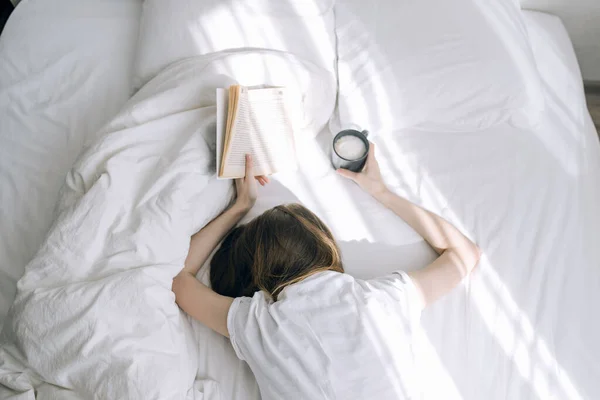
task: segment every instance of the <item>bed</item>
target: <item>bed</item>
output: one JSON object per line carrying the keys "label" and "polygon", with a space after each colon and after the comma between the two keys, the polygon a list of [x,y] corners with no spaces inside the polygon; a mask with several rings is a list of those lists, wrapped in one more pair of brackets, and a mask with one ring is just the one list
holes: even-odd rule
{"label": "bed", "polygon": [[[373,136],[387,180],[393,189],[450,220],[477,240],[485,252],[477,272],[445,299],[423,312],[422,333],[417,346],[423,398],[466,399],[596,399],[600,393],[595,377],[600,376],[600,326],[593,307],[600,302],[600,248],[596,245],[600,227],[600,150],[598,136],[585,105],[580,71],[568,36],[559,18],[527,10],[523,16],[545,104],[535,129],[527,129],[514,120],[481,120],[476,130],[469,125],[449,135],[431,126],[399,127],[392,135]],[[191,124],[211,112],[210,106],[182,119],[192,104],[210,105],[210,98],[193,98],[193,90],[215,84],[195,77],[185,92],[176,85],[186,76],[195,76],[199,68],[225,86],[213,59],[192,60],[183,53],[163,81],[154,77],[165,65],[136,48],[141,1],[62,1],[49,6],[38,0],[22,2],[11,17],[0,40],[0,190],[3,223],[0,232],[0,326],[8,319],[14,329],[16,317],[6,316],[23,272],[54,227],[56,202],[67,207],[75,200],[58,193],[65,178],[74,192],[93,178],[92,161],[77,161],[76,173],[67,173],[81,151],[88,155],[114,153],[114,148],[86,146],[104,135],[112,138],[141,124],[155,127],[148,132],[161,135],[155,104],[168,105],[183,98],[177,118],[168,123],[194,134]],[[432,260],[434,253],[413,231],[350,184],[338,179],[329,169],[327,151],[332,132],[347,124],[375,125],[376,121],[351,120],[341,104],[326,101],[330,96],[312,96],[315,108],[305,122],[313,133],[299,140],[299,153],[312,155],[298,174],[282,174],[260,193],[259,201],[248,219],[281,202],[299,201],[316,211],[332,228],[342,250],[346,271],[363,279],[396,270],[418,268]],[[187,398],[253,399],[261,397],[250,369],[236,357],[228,341],[177,312],[166,288],[155,287],[147,293],[137,293],[166,315],[168,319],[147,319],[158,324],[176,323],[185,334],[185,344],[167,348],[184,354],[167,367],[185,378]],[[65,357],[47,366],[26,349],[25,341],[6,347],[12,336],[3,333],[0,366],[0,398],[83,398],[91,386],[97,393],[136,398],[138,386],[117,381],[113,388],[103,375],[62,363],[76,363],[77,357]],[[239,66],[248,61],[245,54],[227,55],[226,67],[241,80],[285,80],[291,75],[307,83],[316,76],[324,89],[332,77],[341,83],[340,65],[322,61],[341,49],[335,42],[315,56],[308,47],[301,51],[312,64],[280,74],[240,75]],[[201,173],[203,189],[188,195],[210,212],[194,217],[194,226],[182,225],[184,233],[202,225],[224,205],[222,200],[212,202],[216,192],[229,197],[226,186],[213,183]],[[182,398],[174,388],[183,381],[165,372],[163,387],[144,394],[144,398]],[[124,360],[146,372],[144,346],[158,343],[139,336],[140,348],[119,336],[136,358]],[[58,336],[61,348],[93,359],[94,347],[80,347],[75,337]],[[269,53],[261,56],[271,64],[300,65],[300,61]],[[41,363],[35,374],[19,372],[19,358]],[[148,272],[154,280],[164,279],[178,264]],[[105,370],[135,377],[114,358]],[[233,45],[207,40],[212,55]],[[181,253],[180,236],[141,239],[169,241]],[[207,147],[190,140],[185,146],[199,152],[211,150]],[[164,331],[159,338],[174,340],[180,334]],[[321,28],[321,19],[310,22],[315,35]],[[290,11],[282,6],[272,12],[281,17]],[[20,284],[24,289],[34,281],[31,276]],[[156,96],[151,88],[171,88]],[[52,368],[73,376],[52,375]],[[143,333],[148,326],[131,324]],[[33,320],[25,328],[36,333]],[[138,306],[129,298],[122,305]],[[198,278],[207,280],[206,268]],[[303,15],[313,15],[309,5]],[[210,122],[201,129],[210,133]],[[134,65],[146,57],[143,67]],[[315,73],[303,76],[308,67]],[[87,387],[78,377],[88,378]]]}

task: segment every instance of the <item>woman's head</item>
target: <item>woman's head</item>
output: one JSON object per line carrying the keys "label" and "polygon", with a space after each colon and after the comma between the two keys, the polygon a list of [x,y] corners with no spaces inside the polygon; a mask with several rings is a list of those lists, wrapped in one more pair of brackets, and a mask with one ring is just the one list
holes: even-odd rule
{"label": "woman's head", "polygon": [[327,270],[343,272],[339,249],[329,229],[313,212],[298,204],[290,204],[277,206],[265,212],[247,224],[235,228],[226,237],[211,261],[210,279],[213,290],[220,294],[234,297],[251,296],[258,290],[264,290],[276,301],[279,294],[286,286],[298,282],[314,273]]}

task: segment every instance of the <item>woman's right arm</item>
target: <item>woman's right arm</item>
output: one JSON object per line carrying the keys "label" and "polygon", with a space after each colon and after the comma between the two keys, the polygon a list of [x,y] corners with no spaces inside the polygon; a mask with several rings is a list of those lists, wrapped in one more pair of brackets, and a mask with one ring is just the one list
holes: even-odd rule
{"label": "woman's right arm", "polygon": [[418,233],[423,237],[440,256],[432,263],[424,268],[408,273],[420,292],[424,306],[432,303],[452,290],[465,276],[469,274],[479,261],[480,253],[478,246],[461,233],[457,228],[442,218],[389,191],[382,180],[378,164],[374,155],[374,144],[371,143],[366,165],[362,172],[356,173],[342,169],[338,170],[339,174],[353,180],[362,188],[404,220]]}

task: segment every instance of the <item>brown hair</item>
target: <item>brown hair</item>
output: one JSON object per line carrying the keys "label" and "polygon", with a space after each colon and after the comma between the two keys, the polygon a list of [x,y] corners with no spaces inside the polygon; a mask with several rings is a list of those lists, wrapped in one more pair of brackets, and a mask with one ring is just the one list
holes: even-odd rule
{"label": "brown hair", "polygon": [[233,297],[251,296],[257,291],[262,290],[266,292],[276,301],[277,297],[286,286],[296,283],[317,272],[330,270],[331,271],[344,272],[339,250],[331,232],[323,222],[311,211],[299,204],[278,205],[244,225],[236,227],[227,235],[211,260],[210,280],[213,290],[220,294]]}

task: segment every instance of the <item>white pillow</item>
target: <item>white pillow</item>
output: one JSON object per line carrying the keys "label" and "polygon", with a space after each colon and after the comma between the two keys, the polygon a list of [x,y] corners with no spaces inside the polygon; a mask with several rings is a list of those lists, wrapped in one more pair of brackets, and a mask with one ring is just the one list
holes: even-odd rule
{"label": "white pillow", "polygon": [[521,12],[514,2],[498,0],[380,0],[375,4],[358,0],[339,0],[336,6],[336,31],[338,43],[338,72],[339,76],[338,127],[359,126],[376,133],[414,127],[437,131],[459,131],[483,129],[505,121],[520,127],[529,127],[537,124],[544,106],[541,84],[534,62]]}
{"label": "white pillow", "polygon": [[172,62],[194,56],[235,49],[266,49],[288,52],[331,72],[331,78],[335,83],[335,44],[333,0],[145,0],[140,25],[140,40],[134,74],[134,87],[139,88]]}

